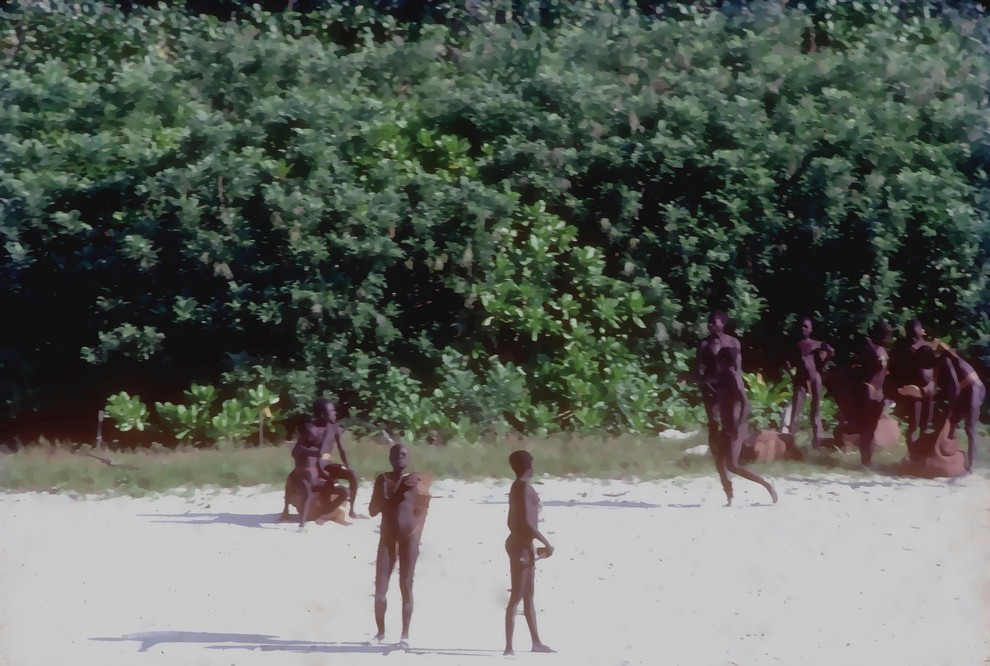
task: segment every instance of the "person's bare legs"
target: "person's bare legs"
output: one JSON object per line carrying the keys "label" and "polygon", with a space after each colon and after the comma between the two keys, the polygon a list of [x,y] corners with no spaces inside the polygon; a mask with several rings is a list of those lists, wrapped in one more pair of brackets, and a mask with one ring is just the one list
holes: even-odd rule
{"label": "person's bare legs", "polygon": [[721,433],[715,445],[711,447],[717,470],[723,490],[726,496],[726,506],[731,506],[733,498],[733,490],[728,468],[728,456],[729,446],[727,442],[727,435]]}
{"label": "person's bare legs", "polygon": [[860,433],[859,444],[862,464],[868,467],[872,465],[872,457],[875,451],[875,436],[876,430],[879,420],[883,413],[884,403],[882,399],[878,401],[871,400],[864,406],[863,413],[863,417],[859,429]]}
{"label": "person's bare legs", "polygon": [[285,485],[284,496],[284,506],[283,511],[280,517],[280,520],[286,520],[290,517],[289,510],[290,503],[289,501],[290,491],[292,487],[293,480],[293,476],[290,472]]}
{"label": "person's bare legs", "polygon": [[742,438],[737,432],[727,436],[729,444],[729,449],[725,463],[727,471],[759,484],[767,490],[771,497],[773,503],[777,503],[778,497],[772,485],[760,476],[740,464],[739,460],[743,443]]}
{"label": "person's bare legs", "polygon": [[795,384],[793,390],[790,419],[785,431],[792,435],[796,435],[802,412],[805,394],[805,388],[803,384],[799,385]]}
{"label": "person's bare legs", "polygon": [[949,437],[954,438],[959,421],[963,421],[968,445],[966,456],[965,468],[967,472],[971,472],[975,457],[975,451],[977,443],[976,436],[976,426],[979,420],[980,410],[986,394],[985,385],[979,384],[975,386],[969,386],[962,390],[967,394],[958,398],[956,406],[950,408],[949,416],[950,422]]}
{"label": "person's bare legs", "polygon": [[377,633],[374,638],[378,642],[385,639],[385,617],[387,606],[387,592],[390,578],[394,569],[396,558],[397,545],[395,541],[385,542],[380,541],[377,555],[376,566],[374,609]]}
{"label": "person's bare legs", "polygon": [[905,436],[906,443],[909,451],[916,441],[916,432],[918,437],[924,435],[925,431],[924,426],[920,426],[923,416],[923,410],[924,408],[922,399],[909,398],[909,402],[907,410],[908,418],[907,430]]}
{"label": "person's bare legs", "polygon": [[519,549],[516,553],[509,549],[511,582],[512,587],[505,617],[506,643],[504,655],[514,655],[513,644],[514,621],[519,602],[523,601],[523,609],[532,640],[532,651],[540,653],[553,653],[553,649],[541,642],[538,631],[534,598],[535,578],[535,564],[531,546],[524,549]]}
{"label": "person's bare legs", "polygon": [[821,442],[823,435],[823,427],[821,415],[821,401],[822,383],[820,377],[817,377],[810,382],[811,412],[810,416],[812,423],[812,448],[818,448],[822,445]]}
{"label": "person's bare legs", "polygon": [[709,446],[714,450],[719,439],[721,430],[721,420],[716,397],[712,394],[704,391],[702,393],[703,402],[706,414]]}
{"label": "person's bare legs", "polygon": [[302,510],[300,513],[299,528],[300,530],[304,529],[306,520],[309,520],[309,513],[316,493],[324,489],[327,485],[325,482],[314,475],[303,475],[302,484],[304,495],[304,500]]}
{"label": "person's bare legs", "polygon": [[358,518],[355,509],[358,484],[358,480],[354,471],[349,467],[337,464],[331,464],[326,467],[327,474],[332,478],[339,481],[345,481],[348,483],[350,494],[349,498],[350,502],[349,517],[352,519]]}
{"label": "person's bare legs", "polygon": [[400,647],[408,647],[409,631],[414,604],[413,597],[413,582],[416,563],[418,558],[420,545],[419,534],[414,534],[398,542],[400,586],[402,602],[402,631],[400,643]]}

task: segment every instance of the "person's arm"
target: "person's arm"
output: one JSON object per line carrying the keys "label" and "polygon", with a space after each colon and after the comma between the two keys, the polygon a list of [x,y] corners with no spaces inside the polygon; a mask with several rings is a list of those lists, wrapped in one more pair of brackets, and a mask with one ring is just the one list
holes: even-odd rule
{"label": "person's arm", "polygon": [[384,475],[380,474],[376,477],[369,506],[369,514],[373,517],[379,514],[385,506],[386,501],[384,495]]}
{"label": "person's arm", "polygon": [[833,347],[827,343],[822,342],[820,349],[820,358],[821,360],[820,365],[823,366],[831,360],[835,356],[835,351]]}
{"label": "person's arm", "polygon": [[297,465],[301,460],[307,457],[315,457],[319,455],[319,448],[315,446],[311,446],[306,444],[308,438],[306,430],[301,426],[297,433],[297,439],[291,454]]}
{"label": "person's arm", "polygon": [[947,389],[947,398],[950,404],[954,403],[959,393],[959,385],[960,381],[952,358],[947,355],[944,355],[940,364],[938,382]]}
{"label": "person's arm", "polygon": [[699,345],[696,351],[696,374],[698,379],[703,378],[707,375],[708,371],[704,361],[704,354],[706,342],[702,341]]}
{"label": "person's arm", "polygon": [[736,338],[732,338],[737,351],[735,367],[736,372],[741,375],[742,371],[742,366],[741,361],[742,357],[741,348],[741,342]]}
{"label": "person's arm", "polygon": [[342,463],[345,467],[349,467],[345,450],[342,444],[342,440],[340,434],[340,428],[334,425],[334,437],[336,445],[340,453]]}
{"label": "person's arm", "polygon": [[546,556],[552,554],[553,548],[547,538],[538,530],[538,509],[539,499],[537,494],[530,484],[526,484],[525,488],[524,507],[525,524],[531,536],[539,541],[547,548],[548,552]]}

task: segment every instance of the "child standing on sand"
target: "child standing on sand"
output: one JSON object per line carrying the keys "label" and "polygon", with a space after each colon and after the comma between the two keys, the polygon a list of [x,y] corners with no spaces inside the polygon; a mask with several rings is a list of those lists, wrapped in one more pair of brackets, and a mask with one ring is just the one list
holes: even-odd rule
{"label": "child standing on sand", "polygon": [[[518,450],[509,455],[509,463],[516,475],[509,494],[508,525],[510,532],[505,545],[510,562],[511,590],[505,618],[506,642],[505,655],[514,655],[513,646],[514,620],[519,601],[523,602],[524,613],[532,639],[532,651],[542,653],[555,652],[541,641],[538,634],[534,600],[535,560],[552,556],[554,550],[550,543],[538,529],[539,498],[529,481],[533,474],[533,457],[528,451]],[[544,546],[533,552],[533,539],[540,541]]]}

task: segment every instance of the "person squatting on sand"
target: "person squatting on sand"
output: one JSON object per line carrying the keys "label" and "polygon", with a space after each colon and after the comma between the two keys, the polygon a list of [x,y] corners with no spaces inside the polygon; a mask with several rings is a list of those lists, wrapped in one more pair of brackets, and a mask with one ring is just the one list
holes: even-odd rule
{"label": "person squatting on sand", "polygon": [[[514,655],[513,644],[514,623],[519,601],[523,601],[523,610],[531,636],[533,652],[547,653],[555,652],[539,639],[534,598],[535,574],[535,560],[552,556],[554,548],[538,528],[539,499],[530,482],[533,472],[533,457],[528,451],[518,450],[509,455],[509,463],[516,476],[509,493],[509,507],[507,524],[510,532],[505,544],[510,564],[511,590],[505,617],[506,644],[503,655]],[[540,541],[544,545],[534,553],[533,539]]]}
{"label": "person squatting on sand", "polygon": [[[324,399],[318,399],[314,404],[314,416],[319,410],[323,412],[326,425],[326,435],[322,438],[320,452],[321,468],[331,479],[348,481],[349,489],[349,517],[354,519],[359,517],[355,511],[358,483],[357,476],[348,463],[346,453],[341,440],[341,429],[337,422],[336,406],[331,401]],[[339,450],[342,464],[332,462],[334,450]]]}
{"label": "person squatting on sand", "polygon": [[[296,443],[292,451],[295,466],[286,483],[285,502],[281,519],[288,519],[290,499],[293,486],[298,483],[302,488],[304,495],[299,517],[299,528],[303,529],[317,493],[328,496],[328,510],[338,507],[346,500],[346,494],[343,488],[336,485],[334,476],[328,469],[329,465],[321,461],[322,453],[328,446],[332,446],[331,440],[336,437],[339,442],[339,431],[335,425],[336,413],[333,404],[327,400],[319,399],[312,404],[313,420],[303,423],[299,428]],[[356,486],[352,485],[352,496]]]}
{"label": "person squatting on sand", "polygon": [[711,388],[716,396],[716,401],[721,427],[714,444],[710,445],[722,486],[727,498],[727,506],[731,506],[733,498],[733,490],[729,473],[735,474],[763,486],[769,493],[774,504],[778,498],[772,485],[760,476],[740,464],[740,457],[746,432],[746,424],[750,411],[750,406],[741,374],[738,370],[739,364],[739,350],[734,347],[723,347],[716,353],[714,371],[701,377],[702,384]]}
{"label": "person squatting on sand", "polygon": [[829,345],[811,338],[813,327],[812,320],[806,316],[799,319],[801,338],[794,347],[793,357],[786,361],[786,368],[790,371],[793,367],[792,378],[792,397],[790,417],[784,432],[795,435],[801,415],[805,396],[810,394],[810,416],[812,424],[812,448],[820,447],[823,434],[820,406],[821,402],[822,384],[821,372],[826,363],[834,356],[834,349]]}
{"label": "person squatting on sand", "polygon": [[419,481],[417,475],[406,472],[410,456],[408,447],[397,442],[390,447],[389,455],[392,471],[379,474],[375,480],[369,507],[371,516],[382,515],[376,563],[374,609],[377,632],[374,638],[377,642],[384,640],[388,585],[397,560],[399,567],[399,582],[402,601],[402,629],[400,647],[408,647],[409,629],[413,608],[413,586],[414,572],[419,553],[425,510],[417,512],[417,488]]}

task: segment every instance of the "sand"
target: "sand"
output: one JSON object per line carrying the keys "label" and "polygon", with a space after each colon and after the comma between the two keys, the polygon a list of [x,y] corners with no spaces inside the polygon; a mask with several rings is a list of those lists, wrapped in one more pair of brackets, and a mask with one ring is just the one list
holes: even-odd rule
{"label": "sand", "polygon": [[[251,489],[148,498],[77,499],[49,494],[0,494],[0,662],[3,666],[180,664],[184,665],[383,664],[446,664],[510,663],[602,665],[639,664],[760,666],[764,664],[946,666],[990,665],[990,480],[979,475],[952,481],[822,476],[773,480],[781,499],[771,507],[762,488],[737,479],[735,507],[725,508],[715,472],[709,477],[646,483],[540,479],[536,486],[543,501],[542,524],[557,553],[537,566],[537,601],[541,635],[559,654],[532,655],[524,618],[516,620],[516,657],[502,658],[504,609],[510,584],[504,546],[508,479],[482,483],[435,481],[415,583],[416,603],[410,652],[365,644],[374,632],[372,597],[378,520],[315,526],[300,534],[293,523],[277,523],[281,493]],[[400,604],[396,579],[389,590],[388,642],[398,641]],[[366,512],[370,485],[359,495],[359,509]]]}

